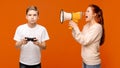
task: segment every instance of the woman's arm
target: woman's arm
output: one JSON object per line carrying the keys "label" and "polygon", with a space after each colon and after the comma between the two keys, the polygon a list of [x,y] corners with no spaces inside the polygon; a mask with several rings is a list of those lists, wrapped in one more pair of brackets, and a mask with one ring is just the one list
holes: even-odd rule
{"label": "woman's arm", "polygon": [[73,31],[72,32],[73,36],[77,42],[78,42],[83,45],[87,45],[93,43],[91,42],[95,41],[96,38],[100,39],[101,37],[101,35],[98,35],[102,33],[102,27],[97,25],[98,26],[96,26],[92,28],[88,31],[86,33],[82,33],[79,29],[77,25],[77,24],[72,21],[70,21],[70,26],[74,27],[73,28]]}

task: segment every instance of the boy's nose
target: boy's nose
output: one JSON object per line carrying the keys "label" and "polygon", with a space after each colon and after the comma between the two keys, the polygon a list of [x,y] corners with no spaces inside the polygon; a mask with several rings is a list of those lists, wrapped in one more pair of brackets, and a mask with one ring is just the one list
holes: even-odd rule
{"label": "boy's nose", "polygon": [[32,20],[34,17],[35,16],[31,16]]}

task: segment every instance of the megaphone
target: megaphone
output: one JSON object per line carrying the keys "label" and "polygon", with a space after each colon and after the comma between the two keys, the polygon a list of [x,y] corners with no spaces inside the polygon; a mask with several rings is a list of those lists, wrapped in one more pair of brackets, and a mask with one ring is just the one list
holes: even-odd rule
{"label": "megaphone", "polygon": [[[78,21],[82,18],[83,14],[83,12],[76,12],[70,13],[66,12],[62,9],[61,8],[60,15],[60,19],[61,25],[64,21],[68,20],[72,20],[77,23],[78,23]],[[72,29],[72,27],[69,27],[69,29]]]}

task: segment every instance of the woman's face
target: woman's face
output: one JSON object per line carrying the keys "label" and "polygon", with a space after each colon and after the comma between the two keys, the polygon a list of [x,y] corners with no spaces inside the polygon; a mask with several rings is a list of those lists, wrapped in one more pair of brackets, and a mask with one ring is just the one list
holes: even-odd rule
{"label": "woman's face", "polygon": [[29,10],[26,16],[26,18],[28,21],[28,23],[32,23],[32,24],[37,22],[38,19],[38,15],[37,11],[33,10]]}
{"label": "woman's face", "polygon": [[87,23],[88,22],[89,22],[94,19],[95,14],[93,12],[92,7],[88,7],[85,14],[86,18],[85,17]]}

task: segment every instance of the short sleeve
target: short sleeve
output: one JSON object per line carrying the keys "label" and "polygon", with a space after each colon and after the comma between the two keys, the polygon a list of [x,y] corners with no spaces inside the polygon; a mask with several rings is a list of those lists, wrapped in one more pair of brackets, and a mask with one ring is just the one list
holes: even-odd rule
{"label": "short sleeve", "polygon": [[14,35],[14,40],[16,41],[20,41],[21,39],[20,32],[20,28],[19,26],[16,30],[15,34]]}
{"label": "short sleeve", "polygon": [[44,28],[42,32],[41,39],[42,43],[43,42],[47,40],[49,40],[49,36],[47,30]]}

